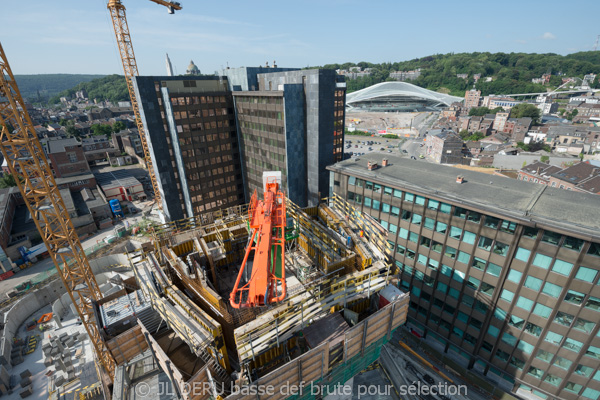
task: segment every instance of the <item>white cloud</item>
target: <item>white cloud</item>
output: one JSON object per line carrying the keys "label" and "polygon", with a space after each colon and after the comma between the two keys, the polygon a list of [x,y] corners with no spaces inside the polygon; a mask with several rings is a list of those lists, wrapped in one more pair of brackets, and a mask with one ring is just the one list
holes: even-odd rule
{"label": "white cloud", "polygon": [[545,32],[541,37],[541,39],[547,40],[551,40],[556,39],[556,36],[553,34],[549,32]]}

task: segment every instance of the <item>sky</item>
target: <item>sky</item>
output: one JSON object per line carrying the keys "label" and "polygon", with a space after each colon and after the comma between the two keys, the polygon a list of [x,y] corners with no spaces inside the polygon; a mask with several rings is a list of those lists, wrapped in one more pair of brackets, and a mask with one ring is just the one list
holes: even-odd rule
{"label": "sky", "polygon": [[[317,0],[287,1],[249,0],[180,0],[183,9],[170,16],[164,7],[147,0],[121,0],[127,8],[127,17],[140,75],[166,75],[165,54],[168,53],[176,74],[184,74],[191,59],[205,73],[212,73],[224,67],[258,66],[276,60],[279,67],[303,67],[337,63],[366,61],[376,63],[402,61],[435,54],[481,51],[498,52],[557,53],[562,54],[592,50],[600,31],[597,22],[595,0],[572,0],[568,2],[554,0],[482,1]],[[77,74],[123,74],[106,0],[24,0],[13,2],[0,13],[0,40],[14,74],[72,73]]]}

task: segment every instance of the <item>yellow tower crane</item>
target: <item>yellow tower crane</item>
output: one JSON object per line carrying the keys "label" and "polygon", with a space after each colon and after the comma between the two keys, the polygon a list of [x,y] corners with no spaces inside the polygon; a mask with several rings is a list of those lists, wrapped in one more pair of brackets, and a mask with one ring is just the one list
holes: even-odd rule
{"label": "yellow tower crane", "polygon": [[[125,8],[120,0],[109,0],[107,7],[110,12],[126,80],[132,106],[144,154],[145,159],[153,189],[156,203],[162,209],[161,197],[156,176],[154,172],[153,165],[147,141],[144,132],[144,127],[140,117],[139,106],[135,95],[132,78],[139,75],[137,64],[135,57],[125,13]],[[175,10],[181,10],[180,3],[161,0],[149,0],[155,3],[168,7],[169,13],[173,14]]]}
{"label": "yellow tower crane", "polygon": [[7,163],[9,171],[13,175],[27,207],[45,244],[49,254],[89,336],[97,357],[112,381],[114,377],[115,362],[100,335],[99,328],[94,316],[93,303],[102,297],[93,273],[63,201],[49,164],[37,136],[35,129],[17,85],[1,44],[0,47],[0,149]]}

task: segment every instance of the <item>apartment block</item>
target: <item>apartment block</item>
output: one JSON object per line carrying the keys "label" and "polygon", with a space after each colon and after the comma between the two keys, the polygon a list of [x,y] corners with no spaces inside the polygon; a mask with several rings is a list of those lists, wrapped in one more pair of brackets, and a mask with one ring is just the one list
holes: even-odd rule
{"label": "apartment block", "polygon": [[56,178],[62,178],[91,173],[88,163],[86,159],[82,145],[74,138],[67,138],[69,139],[47,140],[47,153]]}
{"label": "apartment block", "polygon": [[[381,155],[369,155],[354,159],[345,160],[330,167],[330,190],[350,203],[358,210],[375,218],[388,231],[388,240],[399,275],[399,286],[411,294],[408,323],[413,332],[460,364],[507,391],[527,398],[596,399],[600,397],[600,223],[597,211],[600,201],[595,195],[529,184],[525,182],[391,156],[382,164]],[[374,163],[387,166],[374,168]]]}
{"label": "apartment block", "polygon": [[477,90],[470,90],[465,92],[465,107],[468,109],[475,107],[479,107],[479,106],[481,99],[481,91]]}
{"label": "apartment block", "polygon": [[134,84],[147,140],[155,174],[157,178],[166,220],[175,220],[244,203],[245,199],[233,101],[226,77],[208,76],[150,77],[134,77]]}

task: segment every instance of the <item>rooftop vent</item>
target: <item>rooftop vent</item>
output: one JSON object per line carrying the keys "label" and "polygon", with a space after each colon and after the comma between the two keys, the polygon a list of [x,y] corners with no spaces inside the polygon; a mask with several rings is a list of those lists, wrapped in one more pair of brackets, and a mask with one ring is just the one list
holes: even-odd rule
{"label": "rooftop vent", "polygon": [[368,162],[368,166],[367,164],[368,170],[374,170],[378,168],[379,167],[377,163],[369,161]]}
{"label": "rooftop vent", "polygon": [[382,167],[384,167],[388,166],[388,159],[386,158],[385,157],[382,161]]}
{"label": "rooftop vent", "polygon": [[458,177],[457,175],[456,182],[457,183],[462,184],[464,181],[464,176],[460,175]]}

